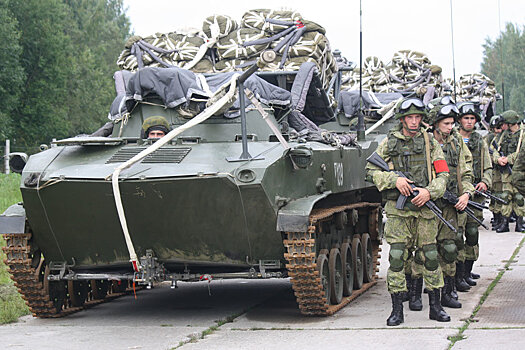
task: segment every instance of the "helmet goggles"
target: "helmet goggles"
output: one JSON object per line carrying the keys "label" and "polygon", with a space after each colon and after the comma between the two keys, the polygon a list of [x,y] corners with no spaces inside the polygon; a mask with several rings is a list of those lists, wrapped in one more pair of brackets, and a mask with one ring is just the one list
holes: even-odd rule
{"label": "helmet goggles", "polygon": [[399,107],[399,113],[405,113],[409,111],[412,106],[419,110],[423,111],[425,110],[425,106],[423,102],[420,99],[416,98],[410,98],[404,101],[403,101]]}

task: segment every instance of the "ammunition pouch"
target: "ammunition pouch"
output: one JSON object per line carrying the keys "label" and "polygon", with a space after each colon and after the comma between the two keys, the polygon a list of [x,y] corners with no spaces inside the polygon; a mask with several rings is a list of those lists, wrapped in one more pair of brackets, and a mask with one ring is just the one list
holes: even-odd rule
{"label": "ammunition pouch", "polygon": [[425,245],[422,247],[424,259],[424,265],[427,270],[431,271],[435,271],[439,266],[438,253],[436,244],[431,244]]}
{"label": "ammunition pouch", "polygon": [[390,269],[391,270],[395,272],[399,272],[403,271],[404,267],[405,257],[404,258],[405,252],[405,244],[403,243],[394,243],[390,245],[389,257]]}
{"label": "ammunition pouch", "polygon": [[444,240],[439,242],[439,246],[440,254],[445,263],[450,264],[448,263],[453,263],[456,261],[458,254],[457,246],[453,240]]}
{"label": "ammunition pouch", "polygon": [[466,243],[467,245],[472,247],[477,245],[478,243],[479,237],[479,233],[477,224],[467,224],[466,227],[466,234],[465,232],[466,239]]}

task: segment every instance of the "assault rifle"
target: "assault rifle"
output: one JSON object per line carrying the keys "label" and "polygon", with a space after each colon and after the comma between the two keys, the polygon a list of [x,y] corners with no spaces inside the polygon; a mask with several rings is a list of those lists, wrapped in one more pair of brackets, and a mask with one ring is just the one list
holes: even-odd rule
{"label": "assault rifle", "polygon": [[475,190],[475,193],[480,195],[488,199],[492,199],[505,205],[508,205],[508,202],[499,197],[498,197],[494,195],[489,191],[483,191]]}
{"label": "assault rifle", "polygon": [[[489,228],[483,224],[483,222],[477,218],[471,208],[468,207],[469,205],[479,210],[481,210],[488,207],[486,207],[478,203],[469,200],[468,204],[463,211],[464,212],[471,218],[486,229],[489,230]],[[446,190],[442,198],[452,205],[456,205],[459,200],[459,198],[448,190]]]}
{"label": "assault rifle", "polygon": [[[409,178],[401,171],[391,170],[385,160],[375,152],[367,158],[367,162],[368,162],[378,167],[384,171],[392,172],[403,178]],[[455,227],[442,216],[442,212],[439,208],[433,201],[429,200],[424,205],[433,212],[433,214],[447,226],[451,230],[456,233],[458,232]],[[403,209],[407,199],[407,196],[400,194],[397,200],[396,205],[396,209]],[[418,195],[420,191],[414,190],[412,194],[414,197]],[[417,187],[414,183],[408,183],[413,189]]]}

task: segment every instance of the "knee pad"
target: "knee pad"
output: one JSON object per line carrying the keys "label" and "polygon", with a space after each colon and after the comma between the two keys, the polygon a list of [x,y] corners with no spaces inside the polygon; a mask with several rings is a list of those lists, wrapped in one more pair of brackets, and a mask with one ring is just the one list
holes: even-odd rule
{"label": "knee pad", "polygon": [[419,265],[424,265],[425,259],[424,254],[422,249],[417,249],[414,255],[414,262]]}
{"label": "knee pad", "polygon": [[436,244],[429,244],[422,247],[423,254],[424,258],[424,265],[427,270],[431,271],[435,271],[439,266],[438,253]]}
{"label": "knee pad", "polygon": [[466,243],[467,245],[472,247],[477,245],[478,244],[479,236],[478,226],[476,225],[467,225],[466,228],[466,235],[465,233],[466,239]]}
{"label": "knee pad", "polygon": [[458,251],[455,242],[452,240],[444,240],[440,242],[440,250],[441,256],[445,263],[452,263],[456,261],[458,255]]}
{"label": "knee pad", "polygon": [[403,271],[404,267],[405,259],[404,260],[405,250],[405,244],[403,243],[394,243],[390,245],[389,260],[390,265],[390,269],[395,272],[399,272]]}
{"label": "knee pad", "polygon": [[523,207],[525,203],[525,200],[522,194],[517,193],[516,195],[515,193],[514,199],[515,203],[520,207]]}

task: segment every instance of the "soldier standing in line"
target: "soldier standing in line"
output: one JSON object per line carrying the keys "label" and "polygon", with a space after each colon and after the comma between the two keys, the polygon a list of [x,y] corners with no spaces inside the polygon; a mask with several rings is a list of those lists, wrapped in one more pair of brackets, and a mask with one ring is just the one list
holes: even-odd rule
{"label": "soldier standing in line", "polygon": [[[472,166],[474,179],[475,189],[481,192],[489,190],[492,184],[492,162],[489,153],[488,146],[483,139],[480,134],[475,131],[476,123],[481,121],[481,117],[476,105],[471,102],[463,102],[458,105],[459,114],[458,118],[459,132],[471,152],[473,161]],[[466,223],[465,232],[465,281],[471,286],[475,286],[476,284],[471,275],[473,264],[479,257],[479,232],[478,230],[479,224],[468,216]],[[473,201],[482,204],[485,198],[483,196],[474,194]],[[483,222],[483,211],[475,210],[476,217]]]}
{"label": "soldier standing in line", "polygon": [[452,204],[444,200],[440,200],[444,218],[455,226],[457,233],[455,233],[445,225],[439,223],[437,242],[439,249],[439,257],[444,277],[444,286],[442,290],[441,305],[453,308],[461,308],[461,303],[452,296],[454,288],[454,281],[458,291],[468,291],[471,287],[463,280],[464,272],[463,252],[460,257],[459,252],[464,249],[463,238],[464,227],[459,227],[459,213],[465,209],[474,192],[472,166],[468,162],[472,162],[472,157],[468,148],[462,140],[461,135],[452,129],[459,114],[457,107],[453,104],[442,105],[438,104],[428,113],[433,126],[433,134],[437,142],[441,145],[449,170],[450,175],[447,182],[447,190],[459,198],[456,204]]}
{"label": "soldier standing in line", "polygon": [[[437,230],[437,220],[433,213],[424,205],[428,200],[440,198],[444,193],[448,176],[448,168],[441,149],[435,140],[421,126],[422,117],[426,115],[425,107],[422,101],[416,98],[410,98],[400,101],[396,106],[396,119],[400,120],[399,126],[390,131],[386,138],[378,147],[376,153],[386,161],[391,169],[404,172],[411,180],[399,176],[392,172],[384,171],[368,162],[367,167],[367,179],[375,184],[386,200],[385,210],[387,217],[385,228],[385,238],[390,246],[389,257],[390,265],[387,274],[387,283],[392,301],[392,312],[387,320],[387,326],[395,326],[404,322],[403,307],[403,293],[407,291],[404,266],[409,254],[409,248],[413,246],[416,248],[414,263],[418,267],[413,270],[421,271],[421,276],[413,278],[412,283],[418,283],[420,298],[423,279],[429,291],[430,319],[445,322],[450,321],[450,317],[441,307],[439,290],[443,285],[443,277],[439,262],[436,242]],[[403,209],[396,209],[396,201],[400,194],[411,196],[413,192],[411,182],[415,185],[418,192],[412,200],[407,201]]]}
{"label": "soldier standing in line", "polygon": [[[491,156],[491,161],[493,166],[492,179],[492,193],[497,196],[501,197],[503,190],[503,184],[501,180],[501,169],[492,159],[493,149],[497,147],[497,143],[503,131],[503,119],[500,114],[492,117],[489,124],[491,131],[485,136],[485,140],[489,148],[489,153]],[[492,230],[496,230],[501,223],[501,204],[492,199],[488,209],[493,213]],[[507,128],[508,124],[505,124],[505,128]]]}
{"label": "soldier standing in line", "polygon": [[513,167],[513,171],[512,184],[518,191],[522,196],[525,196],[525,147],[522,147],[519,152],[516,160]]}
{"label": "soldier standing in line", "polygon": [[502,219],[500,224],[495,231],[499,233],[505,232],[509,232],[509,220],[513,210],[517,216],[515,232],[523,232],[525,228],[523,216],[525,215],[525,198],[512,184],[513,171],[511,169],[519,153],[523,139],[524,130],[521,124],[522,120],[516,111],[510,110],[503,112],[504,125],[508,124],[508,129],[503,132],[498,142],[493,154],[493,162],[495,162],[501,167],[505,167],[506,170],[502,173],[503,193],[502,198],[508,202],[508,205],[502,205],[501,210]]}

